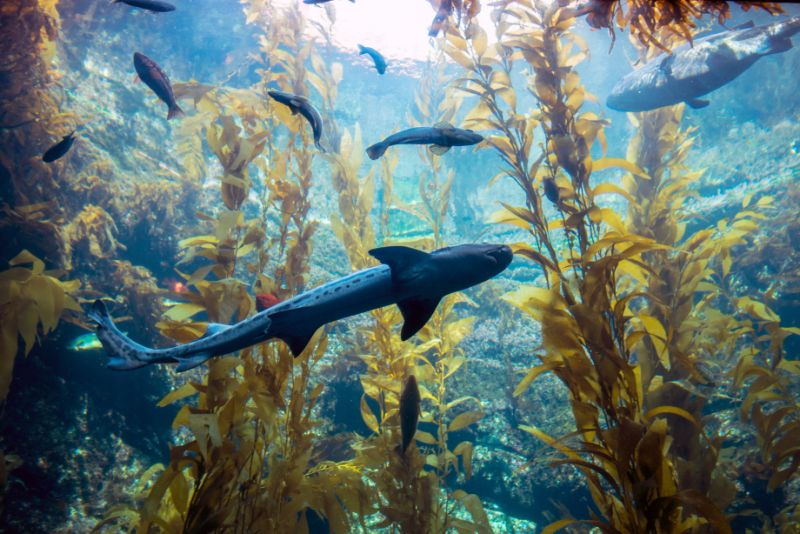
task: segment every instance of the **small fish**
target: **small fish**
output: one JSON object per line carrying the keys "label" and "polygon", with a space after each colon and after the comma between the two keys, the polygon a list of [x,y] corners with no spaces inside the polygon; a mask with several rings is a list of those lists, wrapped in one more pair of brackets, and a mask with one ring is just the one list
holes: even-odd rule
{"label": "small fish", "polygon": [[98,350],[102,348],[102,343],[94,332],[90,333],[86,333],[79,336],[70,343],[68,347],[70,351],[77,351]]}
{"label": "small fish", "polygon": [[543,179],[543,186],[545,195],[549,200],[555,204],[559,203],[560,196],[559,189],[554,179],[548,178]]}
{"label": "small fish", "polygon": [[63,157],[70,149],[75,139],[75,135],[76,131],[74,131],[63,137],[62,140],[51,147],[43,154],[42,159],[44,162],[51,163]]}
{"label": "small fish", "polygon": [[139,77],[168,107],[168,111],[167,120],[184,114],[181,108],[176,103],[171,85],[167,76],[163,71],[154,61],[143,54],[136,52],[134,55],[134,66]]}
{"label": "small fish", "polygon": [[410,375],[406,381],[400,397],[399,406],[399,411],[402,441],[400,448],[400,454],[403,456],[413,440],[414,435],[416,431],[420,413],[420,394],[417,382],[414,375]]}
{"label": "small fish", "polygon": [[358,44],[359,50],[359,55],[367,54],[373,61],[376,69],[379,74],[382,75],[385,73],[387,65],[385,59],[376,49]]}
{"label": "small fish", "polygon": [[280,103],[289,107],[294,115],[299,113],[308,121],[312,128],[315,146],[320,150],[325,152],[324,148],[321,146],[320,141],[322,133],[322,120],[320,115],[316,109],[311,105],[308,99],[302,96],[280,91],[270,90],[268,93],[270,97]]}
{"label": "small fish", "polygon": [[389,146],[401,144],[432,144],[431,151],[438,155],[445,154],[452,146],[464,146],[477,144],[484,138],[471,130],[456,128],[448,124],[439,124],[433,127],[421,127],[411,128],[391,135],[382,141],[367,148],[367,153],[370,159],[375,160],[381,157]]}
{"label": "small fish", "polygon": [[166,2],[155,0],[113,0],[113,3],[122,3],[132,7],[138,8],[153,12],[169,12],[175,10],[175,6]]}
{"label": "small fish", "polygon": [[263,311],[281,302],[281,300],[277,297],[271,293],[260,293],[256,295],[256,308],[258,312]]}
{"label": "small fish", "polygon": [[437,37],[438,33],[443,29],[444,25],[448,18],[452,13],[453,9],[452,0],[441,0],[438,10],[433,20],[428,33],[429,37]]}

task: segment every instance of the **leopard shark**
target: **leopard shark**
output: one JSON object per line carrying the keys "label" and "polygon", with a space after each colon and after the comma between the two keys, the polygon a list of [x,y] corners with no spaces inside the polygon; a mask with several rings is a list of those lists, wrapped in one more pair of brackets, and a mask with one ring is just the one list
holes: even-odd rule
{"label": "leopard shark", "polygon": [[678,46],[670,53],[662,53],[622,78],[614,87],[606,103],[609,108],[621,111],[634,112],[645,111],[685,102],[692,108],[701,108],[708,105],[710,101],[699,98],[729,83],[749,68],[761,57],[787,51],[793,47],[791,37],[800,31],[800,16],[756,27],[752,22]]}
{"label": "leopard shark", "polygon": [[277,337],[286,342],[295,357],[301,354],[317,330],[324,324],[396,303],[404,319],[400,338],[405,341],[423,328],[444,296],[482,283],[504,271],[514,258],[510,246],[494,244],[465,244],[440,249],[429,253],[404,246],[390,246],[373,249],[369,253],[382,264],[356,272],[297,295],[235,324],[229,325],[209,323],[204,336],[192,342],[168,348],[149,348],[130,339],[116,327],[103,301],[97,299],[87,314],[97,325],[96,334],[110,358],[106,366],[114,370],[130,370],[153,364],[176,363],[178,373],[194,368],[213,357],[231,353]]}

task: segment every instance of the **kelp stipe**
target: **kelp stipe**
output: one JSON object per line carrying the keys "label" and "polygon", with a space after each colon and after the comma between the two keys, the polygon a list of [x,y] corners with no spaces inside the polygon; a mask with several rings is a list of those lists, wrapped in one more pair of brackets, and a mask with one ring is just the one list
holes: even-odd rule
{"label": "kelp stipe", "polygon": [[[448,31],[444,49],[469,72],[461,87],[480,98],[467,115],[468,124],[497,133],[486,138],[508,165],[505,174],[513,178],[525,195],[526,206],[506,206],[494,219],[528,229],[536,246],[517,244],[514,250],[541,265],[550,288],[523,287],[506,298],[541,323],[545,352],[540,365],[532,366],[514,394],[521,395],[540,374],[552,371],[568,387],[577,430],[573,444],[556,440],[527,424],[521,428],[556,448],[564,458],[554,463],[574,466],[583,474],[600,517],[584,521],[601,528],[624,532],[676,531],[708,525],[720,532],[731,532],[725,516],[703,492],[680,486],[679,465],[670,448],[673,417],[699,427],[702,423],[685,409],[649,398],[642,382],[643,368],[633,356],[639,342],[654,346],[663,361],[670,343],[663,325],[641,311],[639,301],[649,299],[643,287],[654,272],[645,259],[648,253],[669,248],[651,237],[633,234],[618,213],[595,203],[602,194],[616,194],[628,198],[631,194],[613,183],[590,184],[592,173],[615,165],[645,179],[647,173],[626,158],[592,158],[591,147],[598,141],[605,152],[604,120],[580,109],[587,95],[574,68],[588,53],[584,44],[570,32],[576,14],[569,10],[537,2],[506,2],[494,12],[498,45],[488,46],[484,31],[473,22]],[[540,104],[533,115],[521,115],[516,109],[516,97],[510,79],[512,64],[521,57],[532,69],[528,87]],[[535,130],[544,133],[543,154],[533,161],[530,156]],[[556,207],[558,218],[549,221],[541,199],[545,197]],[[554,242],[554,232],[564,232],[566,247],[560,248]],[[565,519],[550,526],[551,531],[572,524],[576,519]]]}
{"label": "kelp stipe", "polygon": [[[141,494],[142,507],[119,506],[111,510],[98,529],[121,524],[144,532],[155,526],[165,531],[204,532],[283,532],[307,529],[305,510],[311,508],[327,520],[332,532],[351,532],[351,519],[373,513],[358,466],[351,463],[323,461],[312,466],[310,460],[315,446],[317,421],[310,415],[322,391],[321,383],[311,388],[311,368],[324,354],[328,344],[322,331],[296,360],[282,342],[245,349],[239,356],[210,360],[207,380],[190,382],[163,398],[160,406],[196,396],[196,404],[183,406],[172,424],[188,428],[192,437],[186,444],[172,448],[169,466],[155,466],[142,476],[155,481]],[[296,293],[304,286],[315,223],[309,219],[312,150],[298,122],[277,106],[267,107],[258,92],[249,90],[197,89],[191,84],[177,87],[179,96],[193,95],[203,120],[193,122],[193,126],[205,130],[208,144],[222,164],[221,199],[226,208],[214,217],[202,215],[201,220],[212,231],[182,240],[186,263],[202,257],[207,263],[184,277],[190,290],[181,295],[187,302],[170,308],[159,326],[164,333],[184,342],[204,332],[204,324],[186,320],[203,311],[215,323],[241,319],[252,311],[253,301],[239,276],[250,274],[257,289],[269,288],[279,299]],[[296,91],[302,87],[310,45],[300,41],[304,23],[297,8],[279,13],[266,1],[246,4],[245,13],[268,13],[262,27],[265,33],[261,75],[256,91],[272,83]],[[263,181],[261,220],[245,221],[242,208],[253,180],[252,168]],[[202,171],[195,134],[185,130],[185,162],[195,174]],[[267,240],[264,227],[275,237]],[[302,49],[301,60],[294,59]]]}

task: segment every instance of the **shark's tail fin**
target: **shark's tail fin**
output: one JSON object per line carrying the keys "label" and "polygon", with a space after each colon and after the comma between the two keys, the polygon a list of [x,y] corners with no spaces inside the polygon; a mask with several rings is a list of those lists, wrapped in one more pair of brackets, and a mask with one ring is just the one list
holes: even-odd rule
{"label": "shark's tail fin", "polygon": [[147,348],[132,341],[116,327],[103,301],[98,299],[93,304],[87,315],[98,325],[96,333],[98,337],[110,358],[107,367],[116,370],[132,370],[149,364],[146,355]]}

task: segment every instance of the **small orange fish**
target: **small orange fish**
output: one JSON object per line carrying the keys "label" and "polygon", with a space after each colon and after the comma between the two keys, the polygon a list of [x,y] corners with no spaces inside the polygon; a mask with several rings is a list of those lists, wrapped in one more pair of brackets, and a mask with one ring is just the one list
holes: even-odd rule
{"label": "small orange fish", "polygon": [[281,302],[281,300],[277,297],[271,293],[260,293],[256,295],[256,308],[258,312],[263,311]]}

